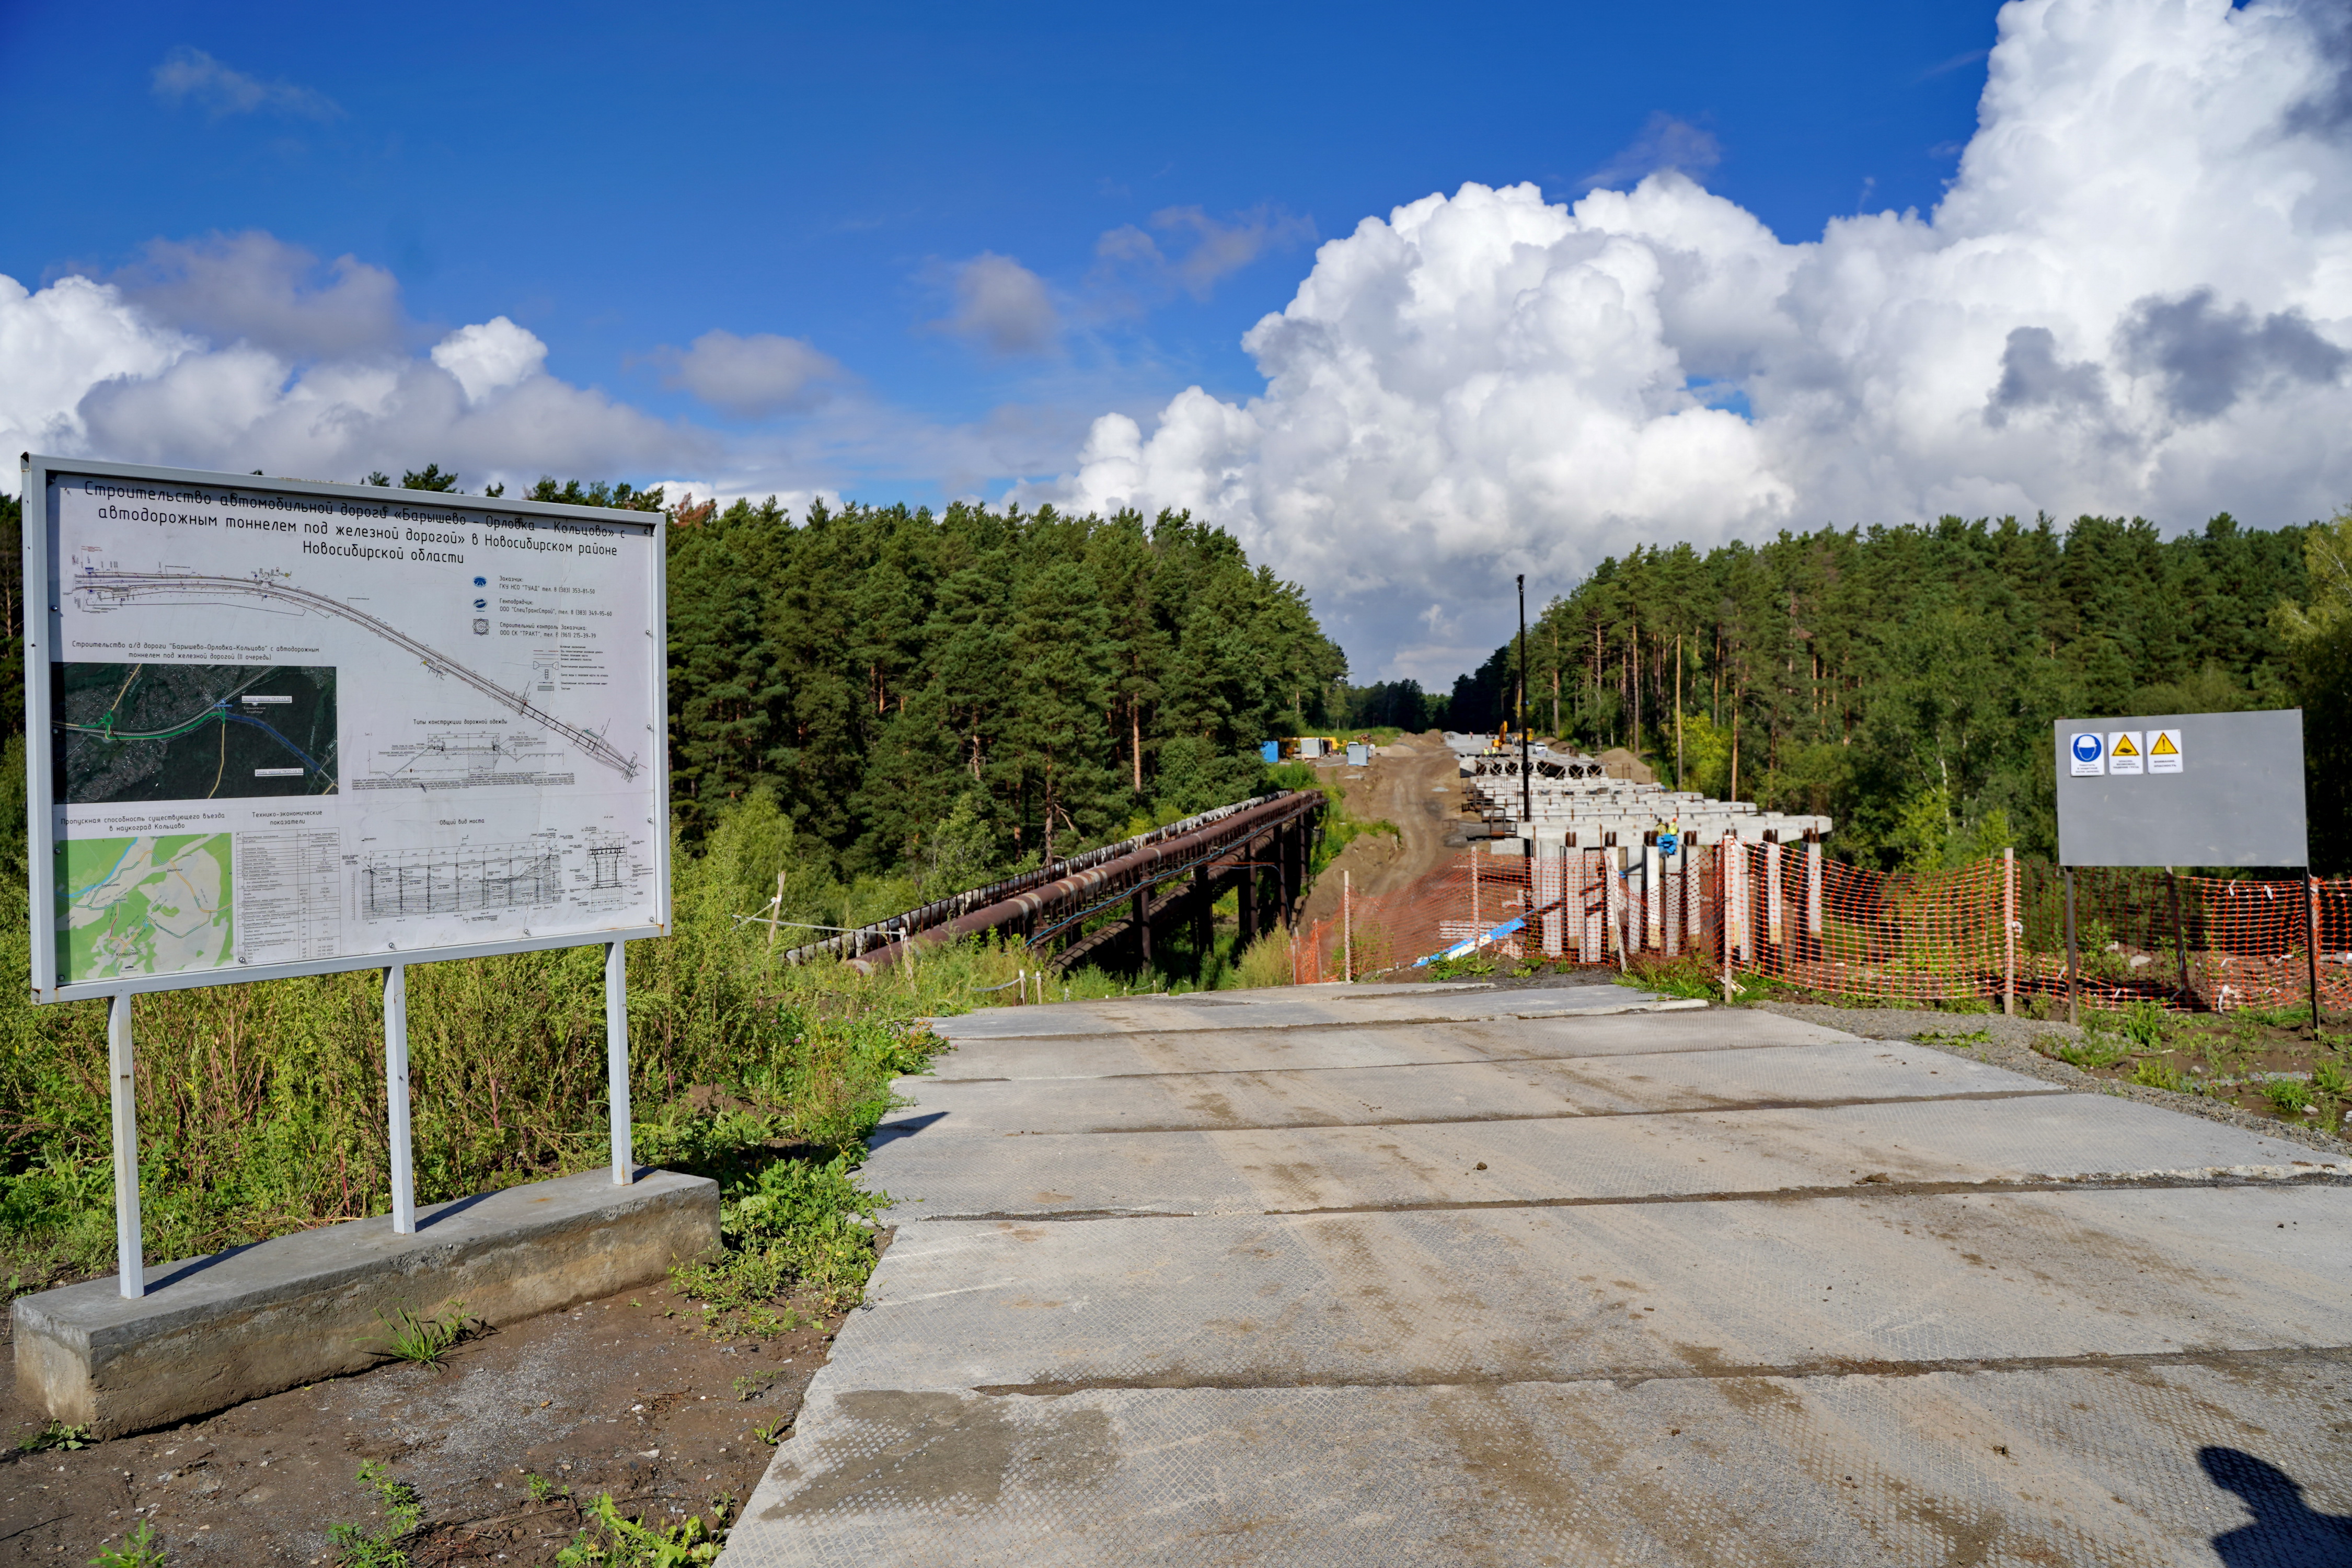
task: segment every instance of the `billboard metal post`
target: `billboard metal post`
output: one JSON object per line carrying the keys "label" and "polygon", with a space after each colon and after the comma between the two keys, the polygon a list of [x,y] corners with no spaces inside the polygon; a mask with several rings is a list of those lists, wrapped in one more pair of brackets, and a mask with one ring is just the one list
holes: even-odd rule
{"label": "billboard metal post", "polygon": [[2168,865],[2166,870],[2174,926],[2179,994],[2184,1000],[2195,1000],[2195,994],[2186,952],[2185,930],[2179,898],[2177,871]]}
{"label": "billboard metal post", "polygon": [[616,941],[606,944],[605,993],[609,1085],[610,1089],[613,1183],[617,1185],[630,1185],[634,1173],[632,1159],[628,1028],[626,1005],[625,943]]}
{"label": "billboard metal post", "polygon": [[139,1158],[135,1106],[131,994],[119,992],[109,999],[109,1044],[120,1293],[124,1299],[139,1300],[144,1293]]}
{"label": "billboard metal post", "polygon": [[2075,879],[2074,868],[2070,866],[2064,868],[2065,896],[2064,914],[2068,963],[2067,969],[2069,1024],[2080,1027],[2079,996],[2080,962],[2077,943],[2075,905]]}
{"label": "billboard metal post", "polygon": [[383,1005],[384,1026],[393,1229],[396,1235],[415,1234],[415,1225],[404,964],[393,964],[384,970]]}
{"label": "billboard metal post", "polygon": [[2315,1037],[2322,1020],[2321,995],[2319,984],[2320,909],[2317,881],[2307,866],[2305,871],[2306,897],[2306,943],[2308,983],[2313,1027]]}

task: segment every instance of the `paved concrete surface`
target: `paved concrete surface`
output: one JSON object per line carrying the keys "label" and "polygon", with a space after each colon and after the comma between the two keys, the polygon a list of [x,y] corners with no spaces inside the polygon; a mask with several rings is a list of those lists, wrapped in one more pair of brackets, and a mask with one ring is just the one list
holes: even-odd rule
{"label": "paved concrete surface", "polygon": [[2352,1564],[2352,1164],[2313,1149],[1914,1047],[1754,1012],[1625,1010],[1636,993],[1314,987],[1254,995],[997,1010],[942,1026],[958,1045],[877,1136],[869,1174],[899,1199],[895,1239],[733,1536],[725,1564],[2176,1563]]}
{"label": "paved concrete surface", "polygon": [[481,1323],[505,1324],[663,1278],[672,1263],[719,1245],[719,1190],[711,1180],[645,1168],[624,1188],[604,1169],[420,1207],[415,1234],[396,1236],[388,1215],[321,1227],[199,1258],[146,1268],[144,1297],[122,1299],[116,1275],[16,1299],[11,1309],[17,1393],[20,1402],[108,1438],[165,1425],[381,1363],[386,1319],[403,1307],[429,1318],[455,1300]]}

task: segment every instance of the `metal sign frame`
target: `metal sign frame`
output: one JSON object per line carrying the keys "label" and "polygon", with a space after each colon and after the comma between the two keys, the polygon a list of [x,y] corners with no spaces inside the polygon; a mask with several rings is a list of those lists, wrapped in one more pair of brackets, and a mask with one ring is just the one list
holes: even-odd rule
{"label": "metal sign frame", "polygon": [[650,541],[654,626],[648,629],[647,681],[654,710],[647,745],[655,815],[648,837],[655,879],[653,922],[558,934],[302,961],[57,984],[51,652],[61,641],[50,539],[55,521],[48,500],[52,479],[71,476],[280,493],[383,505],[385,488],[275,479],[157,467],[23,456],[25,630],[27,732],[26,765],[34,1002],[43,1004],[107,998],[119,1292],[128,1300],[145,1295],[131,1005],[138,994],[372,969],[382,971],[393,1230],[409,1236],[417,1230],[411,1142],[405,970],[407,965],[591,945],[604,946],[607,1069],[613,1183],[625,1186],[634,1182],[625,973],[625,942],[667,936],[672,924],[667,709],[667,519],[664,514],[412,490],[394,491],[406,507],[579,523],[642,533]]}
{"label": "metal sign frame", "polygon": [[654,605],[661,618],[647,656],[656,710],[647,746],[656,807],[649,833],[656,919],[650,924],[318,960],[57,984],[52,779],[51,655],[59,633],[47,489],[52,479],[79,476],[218,489],[248,489],[382,505],[389,493],[382,487],[335,484],[26,455],[23,458],[23,557],[28,612],[26,616],[26,782],[32,903],[33,1000],[47,1003],[387,967],[387,963],[438,962],[660,937],[671,927],[667,739],[666,517],[662,514],[415,490],[391,490],[404,506],[619,527],[648,535],[652,545]]}

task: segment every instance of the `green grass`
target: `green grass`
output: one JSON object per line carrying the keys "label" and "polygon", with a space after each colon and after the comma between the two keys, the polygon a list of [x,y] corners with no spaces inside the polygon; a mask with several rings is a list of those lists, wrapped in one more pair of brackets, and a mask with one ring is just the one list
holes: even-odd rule
{"label": "green grass", "polygon": [[394,1478],[387,1468],[373,1459],[361,1463],[355,1479],[376,1494],[383,1520],[381,1528],[372,1533],[360,1526],[345,1522],[331,1524],[328,1531],[329,1541],[340,1552],[339,1568],[408,1568],[410,1560],[396,1543],[420,1528],[423,1518],[422,1500],[413,1487]]}
{"label": "green grass", "polygon": [[455,1302],[443,1311],[428,1319],[404,1305],[397,1306],[389,1318],[379,1308],[376,1316],[386,1331],[382,1351],[391,1358],[438,1373],[445,1369],[446,1353],[467,1335],[468,1325],[461,1302]]}
{"label": "green grass", "polygon": [[102,1547],[97,1556],[88,1561],[92,1568],[163,1568],[167,1561],[165,1550],[156,1537],[152,1521],[142,1520],[136,1529],[126,1535],[120,1547]]}
{"label": "green grass", "polygon": [[2118,1036],[2087,1032],[2081,1044],[2060,1044],[2053,1052],[2059,1059],[2079,1068],[2089,1069],[2109,1068],[2130,1055],[2126,1043]]}
{"label": "green grass", "polygon": [[[717,1560],[723,1531],[708,1528],[699,1514],[690,1515],[681,1522],[650,1525],[623,1513],[609,1493],[598,1496],[586,1510],[586,1527],[555,1558],[559,1568],[688,1568]],[[729,1506],[724,1500],[714,1500],[713,1507],[722,1523]]]}
{"label": "green grass", "polygon": [[[737,1179],[780,1159],[823,1167],[860,1142],[890,1107],[890,1078],[920,1069],[936,1044],[919,1020],[987,1003],[983,989],[1039,961],[1017,944],[977,942],[920,952],[914,964],[864,976],[838,963],[790,967],[734,915],[759,906],[775,874],[750,827],[727,819],[674,869],[675,935],[629,945],[629,995],[635,1150],[648,1162],[724,1164]],[[190,1257],[389,1208],[380,976],[361,973],[144,994],[135,1004],[145,1252],[150,1259]],[[608,1159],[601,953],[586,948],[411,967],[407,974],[417,1199],[425,1204],[590,1168]],[[103,1003],[32,1007],[20,989],[0,992],[0,1272],[19,1292],[113,1268],[112,1185]],[[29,967],[21,869],[0,867],[0,963]],[[859,1276],[836,1226],[795,1255],[828,1291]],[[1050,990],[1111,991],[1118,983],[1087,974],[1049,981]],[[852,1212],[851,1161],[824,1186]]]}
{"label": "green grass", "polygon": [[2299,1079],[2274,1078],[2262,1084],[2262,1093],[2280,1115],[2300,1115],[2305,1113],[2315,1102],[2310,1084]]}

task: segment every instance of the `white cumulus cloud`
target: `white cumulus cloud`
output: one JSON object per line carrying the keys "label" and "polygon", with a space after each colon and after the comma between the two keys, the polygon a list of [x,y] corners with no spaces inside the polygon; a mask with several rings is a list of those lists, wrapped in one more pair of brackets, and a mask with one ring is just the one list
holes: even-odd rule
{"label": "white cumulus cloud", "polygon": [[805,341],[765,332],[743,336],[715,329],[698,337],[685,352],[665,347],[654,356],[669,367],[665,384],[683,387],[707,405],[746,417],[805,409],[822,401],[845,374],[840,364]]}
{"label": "white cumulus cloud", "polygon": [[[344,264],[328,301],[305,313],[300,296],[281,291],[283,259],[275,245],[244,237],[199,268],[203,286],[175,292],[69,275],[36,292],[0,276],[0,447],[63,456],[342,480],[436,462],[461,473],[469,490],[500,480],[527,483],[543,472],[590,477],[671,469],[709,460],[718,448],[709,434],[662,420],[545,373],[546,344],[504,316],[457,329],[419,358],[349,328],[383,313],[370,270]],[[225,342],[164,312],[175,307],[236,335]],[[357,309],[331,298],[345,289],[357,289]],[[348,353],[315,353],[321,342],[347,342]],[[0,471],[0,483],[15,483],[14,464]]]}
{"label": "white cumulus cloud", "polygon": [[1244,338],[1267,382],[1262,395],[1232,404],[1192,388],[1168,403],[1149,432],[1123,415],[1098,418],[1073,470],[1022,495],[1086,507],[1181,505],[1234,529],[1254,555],[1307,585],[1366,678],[1442,679],[1484,658],[1505,632],[1509,574],[1525,570],[1538,591],[1562,591],[1602,554],[1637,543],[1990,512],[2134,512],[2177,530],[2224,509],[2266,526],[2323,515],[2352,493],[2352,100],[2341,17],[2314,0],[2015,0],[2001,9],[1976,134],[1936,210],[1834,219],[1817,239],[1785,244],[1750,214],[1672,169],[1565,205],[1526,185],[1426,196],[1323,246],[1294,300]]}
{"label": "white cumulus cloud", "polygon": [[1013,258],[992,252],[983,252],[952,270],[953,311],[933,326],[982,346],[999,357],[1042,353],[1054,348],[1061,329],[1060,317],[1042,279]]}
{"label": "white cumulus cloud", "polygon": [[339,118],[341,108],[319,91],[281,80],[266,81],[226,66],[205,51],[182,46],[172,50],[152,73],[152,89],[159,99],[175,105],[192,100],[205,107],[215,120],[232,114],[270,111],[322,121]]}
{"label": "white cumulus cloud", "polygon": [[462,327],[436,345],[430,353],[431,361],[457,380],[469,403],[477,403],[541,373],[548,348],[537,336],[501,314],[488,322]]}

